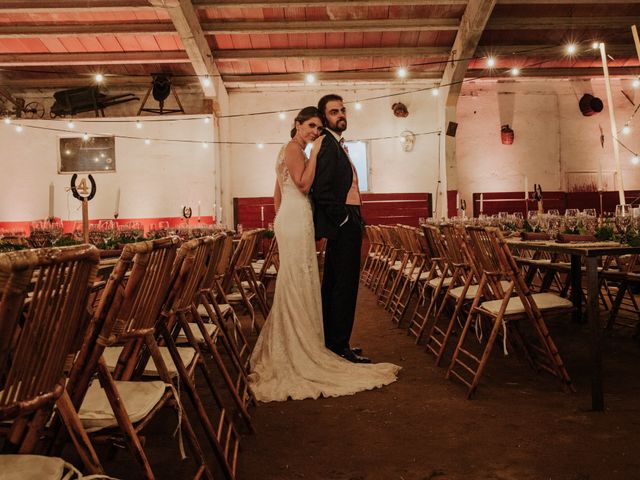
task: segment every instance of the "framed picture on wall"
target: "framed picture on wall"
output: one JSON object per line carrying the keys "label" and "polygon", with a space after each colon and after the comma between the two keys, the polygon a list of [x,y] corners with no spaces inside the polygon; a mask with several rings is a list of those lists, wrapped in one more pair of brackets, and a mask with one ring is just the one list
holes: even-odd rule
{"label": "framed picture on wall", "polygon": [[115,147],[115,137],[111,136],[89,136],[88,138],[82,137],[59,137],[59,154],[58,173],[112,173],[116,171]]}

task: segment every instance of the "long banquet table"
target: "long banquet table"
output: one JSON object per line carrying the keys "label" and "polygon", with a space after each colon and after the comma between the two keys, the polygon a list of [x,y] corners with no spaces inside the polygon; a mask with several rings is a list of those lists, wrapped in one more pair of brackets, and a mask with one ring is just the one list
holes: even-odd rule
{"label": "long banquet table", "polygon": [[531,241],[516,239],[507,239],[507,243],[511,248],[516,249],[548,252],[554,254],[565,254],[570,255],[571,261],[570,278],[573,304],[576,308],[576,319],[580,321],[582,314],[582,258],[586,268],[585,274],[587,282],[587,297],[588,303],[586,309],[590,335],[591,371],[591,385],[592,407],[593,411],[604,411],[604,397],[602,377],[602,353],[603,331],[600,325],[598,302],[599,285],[598,276],[598,259],[602,256],[635,254],[640,253],[640,247],[632,247],[613,242],[565,243],[559,243],[551,241]]}

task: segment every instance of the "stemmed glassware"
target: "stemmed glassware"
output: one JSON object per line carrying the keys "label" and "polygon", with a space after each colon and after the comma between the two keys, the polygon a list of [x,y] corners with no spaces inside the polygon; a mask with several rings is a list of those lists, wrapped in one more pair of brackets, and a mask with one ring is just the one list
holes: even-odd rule
{"label": "stemmed glassware", "polygon": [[632,224],[633,219],[632,214],[632,206],[628,204],[622,205],[616,205],[615,218],[615,223],[618,230],[622,237],[626,240],[627,233],[629,228]]}
{"label": "stemmed glassware", "polygon": [[530,210],[528,213],[528,221],[531,227],[534,232],[536,231],[540,223],[541,218],[540,217],[538,211],[534,210]]}
{"label": "stemmed glassware", "polygon": [[566,229],[573,233],[574,233],[579,221],[578,214],[579,216],[579,209],[567,209],[565,212],[565,225]]}

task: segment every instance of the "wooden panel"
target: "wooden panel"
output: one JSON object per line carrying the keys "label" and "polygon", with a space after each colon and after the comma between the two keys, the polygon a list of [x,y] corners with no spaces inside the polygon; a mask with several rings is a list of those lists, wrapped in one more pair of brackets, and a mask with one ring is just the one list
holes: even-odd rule
{"label": "wooden panel", "polygon": [[[527,210],[537,209],[537,203],[532,199],[531,192],[529,201],[525,203],[523,192],[488,192],[483,194],[483,212],[487,215],[493,215],[502,212],[520,212],[526,215]],[[566,202],[566,193],[559,191],[551,191],[549,192],[543,192],[543,203],[545,211],[552,209],[558,209],[562,214],[567,207]],[[480,212],[480,193],[473,193],[473,216],[478,216]]]}

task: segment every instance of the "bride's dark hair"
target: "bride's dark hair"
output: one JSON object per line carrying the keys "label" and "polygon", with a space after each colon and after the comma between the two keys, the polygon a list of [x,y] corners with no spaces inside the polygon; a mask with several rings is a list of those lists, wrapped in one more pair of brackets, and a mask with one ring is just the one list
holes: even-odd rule
{"label": "bride's dark hair", "polygon": [[290,133],[291,138],[295,137],[296,131],[296,122],[301,124],[305,122],[311,118],[316,117],[321,118],[319,111],[315,106],[309,106],[302,109],[297,115],[294,120],[293,127]]}

